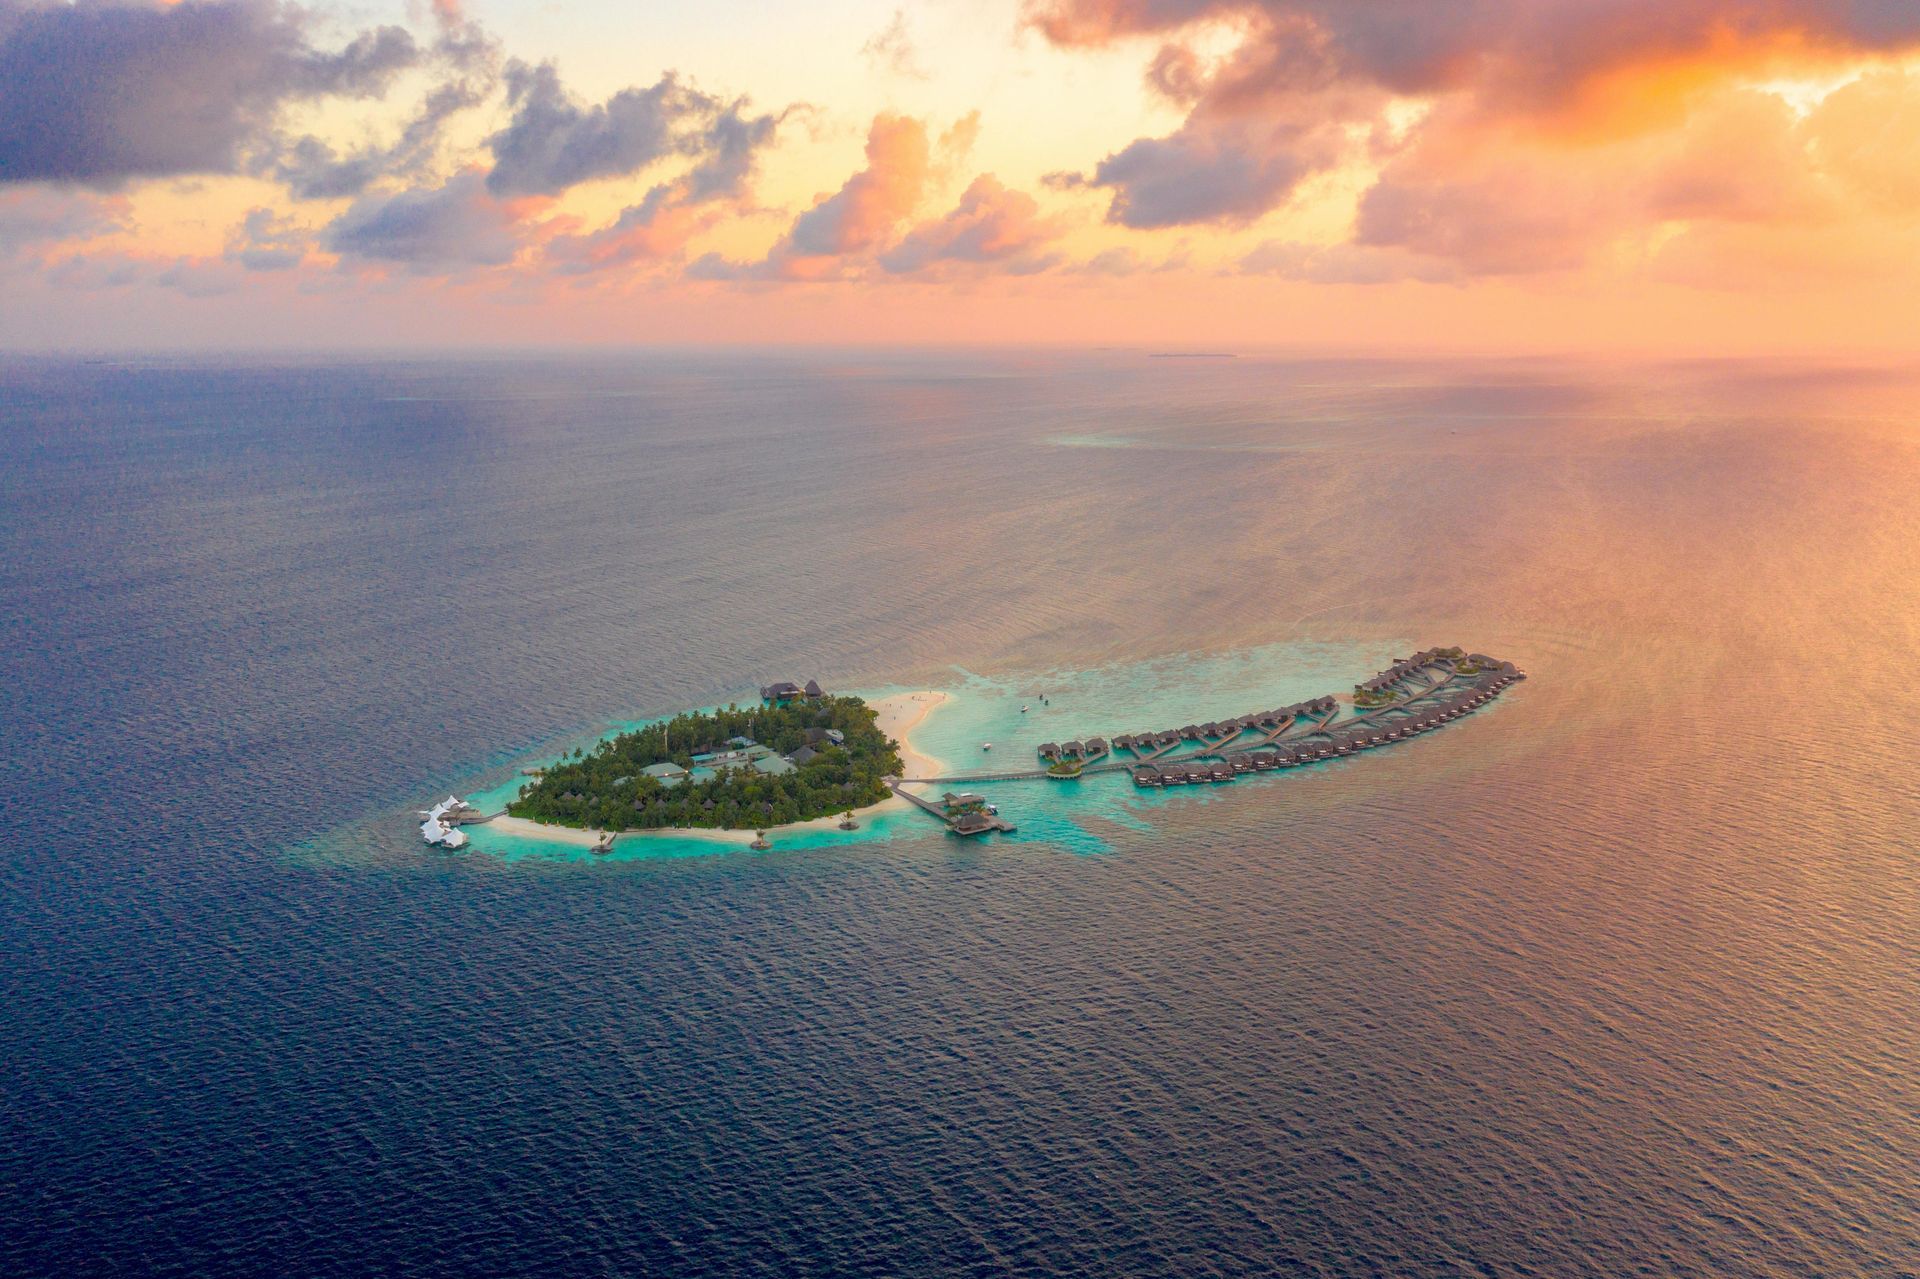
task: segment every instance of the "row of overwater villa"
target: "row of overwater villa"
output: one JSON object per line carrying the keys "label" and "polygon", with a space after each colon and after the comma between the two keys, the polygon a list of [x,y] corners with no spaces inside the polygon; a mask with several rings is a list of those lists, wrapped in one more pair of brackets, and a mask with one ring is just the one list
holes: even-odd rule
{"label": "row of overwater villa", "polygon": [[[1215,745],[1215,759],[1188,758],[1164,763],[1138,762],[1131,771],[1136,787],[1224,783],[1251,772],[1266,772],[1320,762],[1399,742],[1440,727],[1489,703],[1513,682],[1525,677],[1510,663],[1495,663],[1477,656],[1467,659],[1485,673],[1471,683],[1458,684],[1459,693],[1424,706],[1390,706],[1334,727],[1331,714],[1303,736],[1282,740],[1268,739],[1243,749],[1223,750]],[[1331,698],[1306,704],[1312,713],[1321,713]],[[1251,726],[1256,732],[1268,726],[1263,718],[1257,716]],[[1409,675],[1422,668],[1417,664],[1403,673]],[[1395,681],[1375,685],[1382,691]],[[1433,685],[1436,693],[1446,685]]]}

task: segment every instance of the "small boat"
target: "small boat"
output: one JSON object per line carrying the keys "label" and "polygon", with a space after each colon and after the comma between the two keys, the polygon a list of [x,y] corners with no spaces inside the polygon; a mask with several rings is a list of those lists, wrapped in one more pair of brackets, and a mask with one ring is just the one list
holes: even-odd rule
{"label": "small boat", "polygon": [[989,742],[983,742],[981,749],[985,752],[990,751],[993,745]]}
{"label": "small boat", "polygon": [[1028,712],[1030,708],[1028,704],[1023,704],[1021,709],[1021,713],[1024,714]]}

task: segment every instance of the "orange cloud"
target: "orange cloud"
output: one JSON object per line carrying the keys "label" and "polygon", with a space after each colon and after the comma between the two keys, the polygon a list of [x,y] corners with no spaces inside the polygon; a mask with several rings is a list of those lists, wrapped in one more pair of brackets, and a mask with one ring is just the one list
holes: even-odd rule
{"label": "orange cloud", "polygon": [[932,165],[926,127],[917,119],[884,113],[873,120],[866,146],[866,167],[849,178],[838,191],[822,197],[796,220],[789,235],[790,252],[796,256],[836,256],[876,247],[920,204]]}
{"label": "orange cloud", "polygon": [[[1920,4],[1883,0],[1840,5],[1817,0],[1487,0],[1465,5],[1414,0],[1031,0],[1027,20],[1056,44],[1097,46],[1130,36],[1171,36],[1147,69],[1148,84],[1189,111],[1183,125],[1167,136],[1142,138],[1104,158],[1081,182],[1112,192],[1108,221],[1135,227],[1245,222],[1286,204],[1308,179],[1355,161],[1357,136],[1392,137],[1388,109],[1409,97],[1438,105],[1429,123],[1415,125],[1415,138],[1432,153],[1451,143],[1475,150],[1479,133],[1591,147],[1673,127],[1732,84],[1791,67],[1826,66],[1920,47]],[[1235,49],[1209,67],[1179,41],[1202,21],[1228,25],[1242,33]]]}
{"label": "orange cloud", "polygon": [[1037,252],[1054,233],[1054,227],[1040,216],[1036,201],[1025,193],[1007,188],[991,175],[981,175],[967,188],[954,210],[944,216],[918,225],[880,259],[884,269],[897,274],[915,272],[941,262],[1004,265],[1027,271],[1041,270],[1050,263]]}
{"label": "orange cloud", "polygon": [[1813,153],[1823,167],[1873,206],[1888,214],[1911,216],[1920,210],[1920,77],[1898,69],[1870,73],[1831,93],[1809,117],[1805,127]]}
{"label": "orange cloud", "polygon": [[723,210],[715,205],[684,202],[672,186],[656,186],[641,204],[627,208],[612,225],[591,233],[577,233],[575,220],[556,221],[547,228],[556,233],[545,244],[546,259],[565,274],[581,274],[624,265],[668,260],[679,256],[692,238],[716,224]]}

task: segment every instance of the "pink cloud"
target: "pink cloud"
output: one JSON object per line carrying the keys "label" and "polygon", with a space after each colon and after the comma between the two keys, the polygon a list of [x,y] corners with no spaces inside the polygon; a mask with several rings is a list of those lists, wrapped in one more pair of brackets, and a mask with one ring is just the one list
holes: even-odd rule
{"label": "pink cloud", "polygon": [[942,262],[1013,265],[1030,272],[1048,264],[1038,252],[1056,230],[1041,214],[1033,197],[1005,186],[991,175],[981,175],[966,189],[955,208],[944,216],[918,224],[880,258],[883,268],[894,273],[912,273]]}
{"label": "pink cloud", "polygon": [[627,208],[612,225],[588,234],[561,230],[545,244],[546,259],[564,274],[581,274],[641,263],[666,261],[681,255],[691,238],[714,225],[721,215],[721,206],[684,202],[672,186],[656,186],[640,204]]}

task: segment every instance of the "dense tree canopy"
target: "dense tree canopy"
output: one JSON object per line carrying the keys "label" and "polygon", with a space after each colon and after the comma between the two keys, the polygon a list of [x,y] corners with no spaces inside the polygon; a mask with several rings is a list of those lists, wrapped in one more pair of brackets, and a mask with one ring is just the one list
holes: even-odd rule
{"label": "dense tree canopy", "polygon": [[[753,829],[822,817],[878,802],[888,794],[881,778],[901,773],[898,749],[876,726],[876,713],[859,698],[837,696],[801,700],[782,706],[729,707],[710,713],[689,713],[611,739],[557,763],[525,788],[507,810],[514,816],[577,828],[615,830],[685,827]],[[788,774],[767,775],[745,767],[722,770],[715,779],[667,785],[641,771],[650,765],[670,762],[690,768],[694,756],[723,751],[732,737],[747,737],[784,757],[809,746],[816,753]],[[826,729],[838,731],[844,742],[835,744],[825,738]]]}

